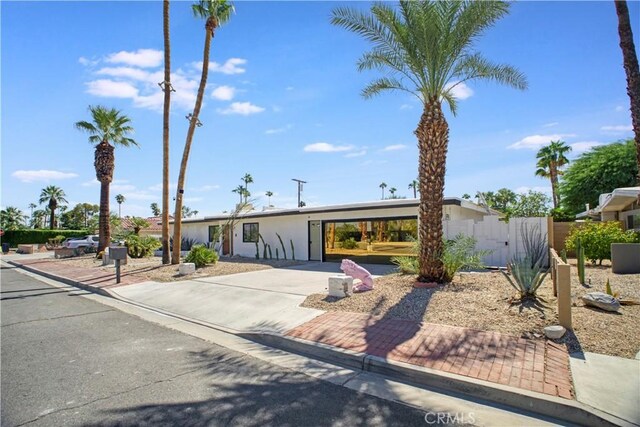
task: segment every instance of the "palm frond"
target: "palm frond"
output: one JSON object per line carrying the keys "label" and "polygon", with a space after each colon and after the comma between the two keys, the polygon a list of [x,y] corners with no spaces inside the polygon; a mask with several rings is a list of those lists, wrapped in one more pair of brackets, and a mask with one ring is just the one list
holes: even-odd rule
{"label": "palm frond", "polygon": [[385,77],[374,80],[370,83],[362,90],[361,95],[366,99],[370,98],[378,94],[384,90],[396,90],[405,91],[415,95],[415,93],[409,89],[403,86],[399,80],[393,78]]}
{"label": "palm frond", "polygon": [[482,79],[493,81],[513,87],[520,90],[525,90],[528,86],[527,80],[523,73],[508,65],[494,64],[477,53],[472,55],[466,56],[458,63],[453,73],[453,78],[459,78],[463,82],[471,80]]}

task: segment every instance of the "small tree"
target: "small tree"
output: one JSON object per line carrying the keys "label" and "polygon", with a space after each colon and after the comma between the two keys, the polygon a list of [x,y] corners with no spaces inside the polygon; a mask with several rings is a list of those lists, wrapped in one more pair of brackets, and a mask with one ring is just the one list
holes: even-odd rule
{"label": "small tree", "polygon": [[640,234],[629,231],[625,232],[618,221],[604,222],[599,222],[587,221],[580,227],[574,226],[571,230],[565,241],[566,250],[572,251],[576,250],[578,238],[581,242],[581,245],[584,249],[584,256],[594,264],[597,262],[601,265],[604,259],[611,260],[611,243],[632,243],[640,241]]}
{"label": "small tree", "polygon": [[134,217],[130,219],[134,229],[134,235],[138,236],[141,229],[150,227],[150,223],[145,219],[140,217]]}

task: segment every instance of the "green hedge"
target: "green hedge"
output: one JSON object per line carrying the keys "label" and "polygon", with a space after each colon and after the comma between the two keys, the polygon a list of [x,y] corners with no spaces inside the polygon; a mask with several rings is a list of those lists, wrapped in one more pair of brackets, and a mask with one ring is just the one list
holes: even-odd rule
{"label": "green hedge", "polygon": [[6,230],[4,235],[0,239],[4,243],[9,243],[10,247],[17,247],[18,244],[42,244],[47,243],[49,239],[55,238],[58,236],[64,236],[65,238],[74,237],[81,237],[90,234],[87,230],[60,230],[56,229],[52,230],[28,229],[23,229],[19,230]]}

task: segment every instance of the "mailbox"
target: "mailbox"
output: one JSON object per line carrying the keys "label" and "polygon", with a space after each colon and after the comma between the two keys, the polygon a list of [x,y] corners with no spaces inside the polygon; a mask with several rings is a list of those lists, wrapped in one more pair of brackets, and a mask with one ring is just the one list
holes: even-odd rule
{"label": "mailbox", "polygon": [[109,258],[115,260],[126,260],[127,258],[127,247],[124,246],[120,247],[110,246],[109,249]]}

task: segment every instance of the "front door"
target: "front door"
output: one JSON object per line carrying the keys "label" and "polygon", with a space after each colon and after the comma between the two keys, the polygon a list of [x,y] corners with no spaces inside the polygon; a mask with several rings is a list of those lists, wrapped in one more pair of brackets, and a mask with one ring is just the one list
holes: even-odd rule
{"label": "front door", "polygon": [[322,232],[321,221],[309,221],[309,261],[322,261]]}
{"label": "front door", "polygon": [[225,255],[230,255],[230,244],[232,236],[231,235],[230,231],[230,227],[227,225],[224,226],[223,237],[223,247],[222,254]]}

